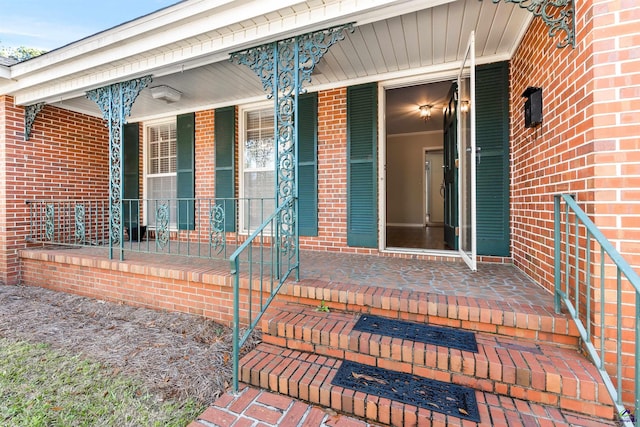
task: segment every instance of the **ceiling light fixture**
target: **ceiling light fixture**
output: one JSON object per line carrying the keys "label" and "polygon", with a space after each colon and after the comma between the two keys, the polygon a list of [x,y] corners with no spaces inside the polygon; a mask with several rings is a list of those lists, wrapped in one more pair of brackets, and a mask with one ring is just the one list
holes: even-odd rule
{"label": "ceiling light fixture", "polygon": [[431,110],[432,106],[430,105],[423,105],[419,107],[420,116],[425,122],[431,118]]}
{"label": "ceiling light fixture", "polygon": [[161,85],[150,88],[151,92],[153,98],[166,101],[167,103],[176,102],[180,100],[182,93],[179,91],[169,86],[165,85]]}

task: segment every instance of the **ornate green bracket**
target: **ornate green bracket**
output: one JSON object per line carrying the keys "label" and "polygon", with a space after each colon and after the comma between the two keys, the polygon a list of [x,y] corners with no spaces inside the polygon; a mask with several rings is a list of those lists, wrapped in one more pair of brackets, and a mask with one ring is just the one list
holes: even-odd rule
{"label": "ornate green bracket", "polygon": [[25,125],[24,140],[27,141],[30,139],[33,124],[37,115],[44,107],[46,103],[36,103],[36,104],[25,106]]}
{"label": "ornate green bracket", "polygon": [[353,31],[352,23],[270,43],[232,54],[231,61],[248,66],[260,79],[269,99],[274,99],[275,140],[277,145],[276,156],[276,180],[277,190],[276,201],[279,208],[289,197],[294,196],[294,202],[281,211],[278,221],[278,242],[281,252],[290,256],[298,253],[297,199],[298,191],[296,175],[297,171],[298,94],[303,93],[303,83],[311,81],[311,75],[318,62],[331,46],[345,37],[344,30]]}
{"label": "ornate green bracket", "polygon": [[[123,127],[134,103],[141,90],[148,86],[152,79],[150,75],[140,78],[114,84],[87,92],[87,98],[97,103],[109,128],[109,155],[110,177],[109,197],[110,201],[109,212],[109,240],[110,258],[113,258],[113,244],[123,243],[122,210],[121,202],[123,192],[122,143]],[[121,250],[121,259],[123,254]]]}
{"label": "ornate green bracket", "polygon": [[[563,48],[570,45],[575,49],[575,0],[504,0],[507,3],[514,3],[531,12],[536,17],[540,17],[549,28],[549,36],[554,38],[558,31],[565,33],[565,37],[557,44],[557,48]],[[492,0],[495,5],[502,0]]]}

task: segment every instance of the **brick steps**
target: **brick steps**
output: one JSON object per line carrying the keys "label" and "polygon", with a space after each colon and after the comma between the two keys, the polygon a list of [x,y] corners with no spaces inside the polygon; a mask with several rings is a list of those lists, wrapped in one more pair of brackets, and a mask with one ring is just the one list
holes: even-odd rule
{"label": "brick steps", "polygon": [[314,307],[294,303],[274,302],[262,321],[263,342],[290,349],[338,359],[345,359],[441,381],[464,385],[486,392],[574,410],[583,414],[610,418],[614,415],[610,398],[594,365],[575,349],[558,345],[484,333],[476,333],[479,353],[463,351],[442,346],[431,345],[352,330],[360,314],[333,310],[329,313],[317,312]]}
{"label": "brick steps", "polygon": [[514,426],[518,425],[591,426],[615,425],[617,424],[583,415],[573,414],[548,405],[542,405],[481,391],[476,392],[481,422],[477,423],[406,404],[331,385],[331,381],[342,362],[338,359],[262,343],[243,358],[241,362],[241,380],[248,384],[318,405],[330,408],[340,413],[352,414],[375,423],[397,426],[474,426],[479,425]]}
{"label": "brick steps", "polygon": [[362,285],[331,283],[313,280],[304,280],[286,285],[279,294],[279,300],[294,302],[315,307],[322,301],[332,309],[350,312],[360,312],[401,319],[459,328],[474,331],[535,340],[577,347],[579,340],[579,333],[574,323],[570,321],[566,315],[554,313],[553,308],[509,301],[490,301],[471,297],[431,294],[426,292],[406,291],[395,289],[370,287]]}

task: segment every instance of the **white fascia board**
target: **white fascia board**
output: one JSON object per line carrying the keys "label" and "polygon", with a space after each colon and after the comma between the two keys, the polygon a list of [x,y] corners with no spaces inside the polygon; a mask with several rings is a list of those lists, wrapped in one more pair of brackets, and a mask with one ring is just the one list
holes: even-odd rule
{"label": "white fascia board", "polygon": [[0,66],[0,81],[7,80],[11,80],[12,76],[11,75],[11,69],[9,66],[1,65]]}
{"label": "white fascia board", "polygon": [[[42,101],[67,99],[94,88],[148,74],[161,75],[227,59],[229,53],[305,32],[351,22],[358,24],[387,18],[435,6],[453,0],[335,0],[331,2],[307,4],[299,1],[283,0],[247,0],[211,9],[206,13],[162,27],[162,32],[154,31],[121,41],[117,45],[87,53],[69,61],[53,64],[38,72],[23,73],[22,77],[14,73],[18,80],[11,89],[15,94],[17,104],[29,104]],[[298,7],[298,13],[281,14],[285,9],[297,5],[306,5],[305,11]],[[125,65],[107,67],[112,62],[122,62],[122,58],[130,58]],[[188,45],[170,49],[166,46],[182,41]],[[202,34],[215,32],[221,30],[221,35],[206,38]],[[222,3],[204,0],[195,4]],[[251,19],[255,20],[251,26],[246,25]]]}
{"label": "white fascia board", "polygon": [[208,1],[184,1],[174,5],[106,30],[71,43],[25,62],[21,63],[18,69],[18,74],[29,74],[54,65],[64,61],[68,61],[86,54],[111,47],[116,43],[125,42],[131,38],[143,35],[147,32],[174,25],[175,23],[204,12],[214,10],[232,2],[234,0],[212,0]]}
{"label": "white fascia board", "polygon": [[[206,33],[218,30],[225,30],[228,26],[248,20],[254,17],[297,4],[300,0],[273,0],[223,1],[204,1],[195,4],[209,4],[214,3],[216,7],[192,9],[189,14],[170,14],[165,11],[161,18],[153,19],[155,15],[141,18],[142,22],[134,21],[122,25],[128,28],[116,27],[63,48],[60,54],[54,51],[20,64],[14,69],[14,77],[25,81],[25,84],[30,84],[30,78],[38,72],[36,84],[49,80],[59,78],[110,64],[115,61],[146,54],[150,51],[179,42],[186,42],[190,44],[197,44],[191,39]],[[230,2],[232,7],[225,7]]]}

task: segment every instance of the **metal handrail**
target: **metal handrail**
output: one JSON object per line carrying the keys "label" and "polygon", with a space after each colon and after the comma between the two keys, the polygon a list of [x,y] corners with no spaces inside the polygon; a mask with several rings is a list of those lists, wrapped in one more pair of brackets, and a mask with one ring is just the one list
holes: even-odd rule
{"label": "metal handrail", "polygon": [[[294,202],[294,197],[288,197],[253,233],[230,257],[231,274],[233,275],[233,379],[233,391],[237,393],[239,386],[239,365],[240,349],[248,339],[266,310],[292,272],[299,267],[298,248],[297,244],[292,247],[282,243],[279,234],[279,220],[284,209],[290,209]],[[240,325],[240,287],[241,265],[244,261],[247,266],[248,299],[247,308],[247,327],[241,335]],[[254,302],[253,298],[254,282],[258,283],[258,301]],[[253,249],[259,250],[258,261],[254,263]],[[253,306],[255,302],[259,309],[257,313],[253,318]],[[268,296],[265,297],[265,281],[268,288]],[[264,240],[265,235],[273,237]],[[257,266],[257,273],[253,265]]]}
{"label": "metal handrail", "polygon": [[[571,194],[559,194],[554,196],[554,295],[556,312],[560,312],[562,302],[566,306],[578,329],[586,350],[600,373],[613,401],[619,416],[625,426],[640,426],[639,412],[640,408],[640,316],[640,277],[579,206]],[[623,276],[635,293],[635,347],[634,362],[635,374],[635,406],[632,414],[626,409],[622,400],[622,280]],[[615,265],[616,275],[616,367],[616,384],[605,368],[605,295],[607,278],[605,274],[605,262],[606,258]],[[600,246],[599,261],[600,301],[592,301],[591,294],[599,289],[592,285],[591,257],[592,241]],[[599,349],[593,344],[592,329],[599,329]],[[591,319],[594,308],[599,308],[600,318],[599,325]],[[565,202],[564,223],[564,233],[561,226],[562,218],[561,202]],[[584,292],[584,307],[581,307],[581,291]],[[579,280],[581,271],[585,280]],[[573,227],[569,222],[573,214]],[[598,267],[595,260],[592,267]]]}

